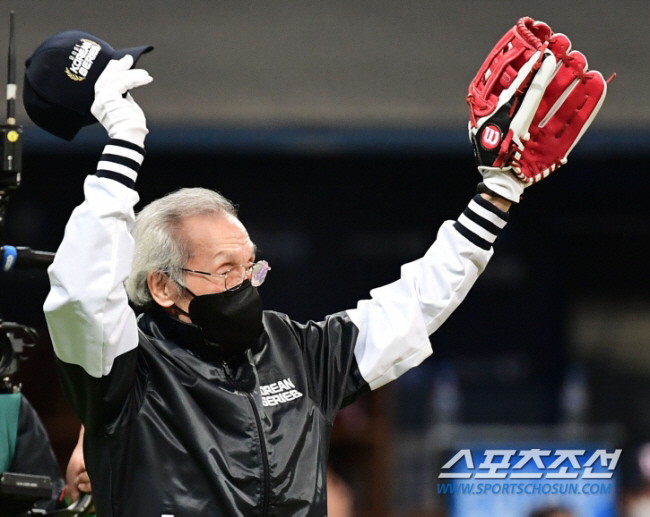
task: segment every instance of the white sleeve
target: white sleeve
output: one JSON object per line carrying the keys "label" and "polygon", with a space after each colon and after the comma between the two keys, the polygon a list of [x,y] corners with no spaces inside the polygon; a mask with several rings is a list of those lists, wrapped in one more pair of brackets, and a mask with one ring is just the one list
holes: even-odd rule
{"label": "white sleeve", "polygon": [[477,194],[456,222],[448,221],[441,226],[436,240],[424,256],[420,259],[402,266],[400,279],[395,282],[371,291],[371,299],[360,301],[355,309],[346,312],[359,330],[354,352],[361,375],[371,388],[375,389],[395,379],[411,368],[419,364],[432,353],[429,335],[436,331],[463,300],[478,277],[483,271],[493,253],[492,245],[498,232],[506,225],[508,214],[499,210]]}
{"label": "white sleeve", "polygon": [[113,140],[105,147],[96,175],[87,176],[84,185],[85,201],[74,210],[66,227],[63,240],[48,271],[52,287],[44,305],[45,315],[57,357],[63,362],[81,366],[88,375],[97,378],[108,375],[116,357],[136,348],[138,340],[135,315],[129,306],[124,283],[130,272],[134,246],[130,232],[135,218],[133,208],[140,198],[133,189],[138,169],[144,158],[144,150],[128,142]]}

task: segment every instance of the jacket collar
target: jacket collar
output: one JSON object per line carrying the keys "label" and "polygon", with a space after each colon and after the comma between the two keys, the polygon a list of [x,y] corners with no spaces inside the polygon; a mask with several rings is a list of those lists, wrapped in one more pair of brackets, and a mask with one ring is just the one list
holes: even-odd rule
{"label": "jacket collar", "polygon": [[221,362],[224,358],[223,353],[218,347],[208,344],[200,327],[193,324],[184,322],[168,314],[159,306],[155,305],[146,309],[138,322],[140,329],[146,334],[157,339],[165,341],[169,341],[176,345],[188,350],[193,354],[206,361],[213,362]]}

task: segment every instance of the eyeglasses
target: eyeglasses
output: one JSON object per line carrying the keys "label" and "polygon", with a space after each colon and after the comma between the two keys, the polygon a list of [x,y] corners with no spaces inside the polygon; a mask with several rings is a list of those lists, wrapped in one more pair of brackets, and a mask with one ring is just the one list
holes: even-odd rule
{"label": "eyeglasses", "polygon": [[223,277],[225,289],[229,291],[235,290],[239,288],[244,280],[249,278],[252,286],[257,287],[263,284],[268,273],[271,269],[267,261],[262,260],[255,263],[247,269],[244,265],[234,266],[224,273],[212,273],[190,269],[182,268],[182,271],[204,275],[210,277]]}

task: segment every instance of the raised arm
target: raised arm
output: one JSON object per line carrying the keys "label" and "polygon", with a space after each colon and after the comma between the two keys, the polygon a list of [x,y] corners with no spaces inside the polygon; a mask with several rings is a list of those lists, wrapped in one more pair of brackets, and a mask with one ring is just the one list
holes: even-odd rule
{"label": "raised arm", "polygon": [[[419,363],[431,353],[428,336],[440,326],[463,299],[485,266],[492,253],[492,242],[507,220],[505,211],[511,203],[518,203],[525,188],[541,181],[567,162],[567,157],[594,119],[603,103],[607,89],[606,82],[599,72],[588,70],[585,56],[571,49],[571,43],[565,35],[553,33],[548,25],[523,17],[495,46],[470,86],[467,98],[470,109],[469,135],[482,181],[477,195],[457,221],[444,223],[435,242],[422,259],[403,266],[400,281],[371,291],[371,298],[346,313],[359,331],[353,339],[357,372],[372,389],[379,387]],[[363,386],[358,379],[350,387]]]}
{"label": "raised arm", "polygon": [[133,383],[138,339],[135,316],[128,304],[124,283],[130,271],[133,252],[133,243],[130,231],[135,219],[133,208],[139,199],[134,187],[138,171],[144,157],[144,139],[147,133],[145,116],[129,95],[122,97],[130,89],[150,82],[151,78],[144,70],[130,70],[134,59],[127,55],[119,61],[111,61],[97,81],[93,113],[107,130],[111,138],[100,159],[96,173],[88,177],[84,184],[85,201],[74,210],[66,227],[63,241],[49,270],[51,290],[45,302],[44,309],[57,359],[57,364],[66,395],[83,423],[92,431],[109,420],[120,410]]}
{"label": "raised arm", "polygon": [[441,227],[434,243],[422,258],[402,266],[400,280],[371,291],[371,299],[360,301],[356,309],[348,310],[347,314],[358,329],[354,352],[360,375],[371,389],[375,389],[395,379],[409,369],[419,364],[432,353],[429,336],[438,329],[463,300],[478,277],[483,271],[493,253],[492,245],[498,233],[507,223],[509,203],[484,194],[476,196],[456,221],[447,221]]}

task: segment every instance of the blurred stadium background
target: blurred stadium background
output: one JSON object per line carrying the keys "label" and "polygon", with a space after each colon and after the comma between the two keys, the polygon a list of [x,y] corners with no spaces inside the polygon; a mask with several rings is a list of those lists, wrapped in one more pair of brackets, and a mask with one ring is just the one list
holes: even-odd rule
{"label": "blurred stadium background", "polygon": [[[642,0],[565,2],[438,0],[374,1],[161,1],[117,2],[4,0],[0,2],[0,54],[5,60],[9,10],[16,10],[19,67],[43,39],[65,29],[86,30],[119,48],[152,43],[157,49],[140,60],[155,82],[134,94],[149,119],[148,156],[139,180],[140,206],[179,187],[202,186],[218,190],[241,206],[240,215],[273,271],[262,291],[266,306],[305,321],[351,307],[374,287],[398,278],[400,264],[418,258],[434,239],[439,224],[460,214],[479,181],[467,135],[466,88],[488,51],[520,16],[531,16],[570,36],[573,42],[606,77],[617,72],[600,115],[560,172],[526,192],[524,203],[512,210],[511,222],[498,241],[492,262],[465,302],[433,338],[434,356],[399,380],[342,412],[335,426],[331,464],[352,491],[357,516],[459,515],[435,489],[442,457],[461,443],[595,443],[624,450],[615,478],[620,500],[639,494],[648,482],[639,466],[639,448],[650,439],[650,289],[646,263],[650,229],[648,161],[650,157],[649,40],[646,33],[650,4]],[[26,127],[23,184],[9,202],[5,237],[8,244],[55,252],[71,210],[82,200],[82,180],[94,167],[105,140],[101,129],[87,128],[71,143],[56,139],[30,124],[21,105],[18,120]],[[63,468],[74,445],[79,424],[61,395],[41,307],[49,287],[45,272],[17,272],[0,277],[1,318],[37,327],[44,339],[16,377],[43,419]],[[575,506],[575,515],[593,515]]]}

